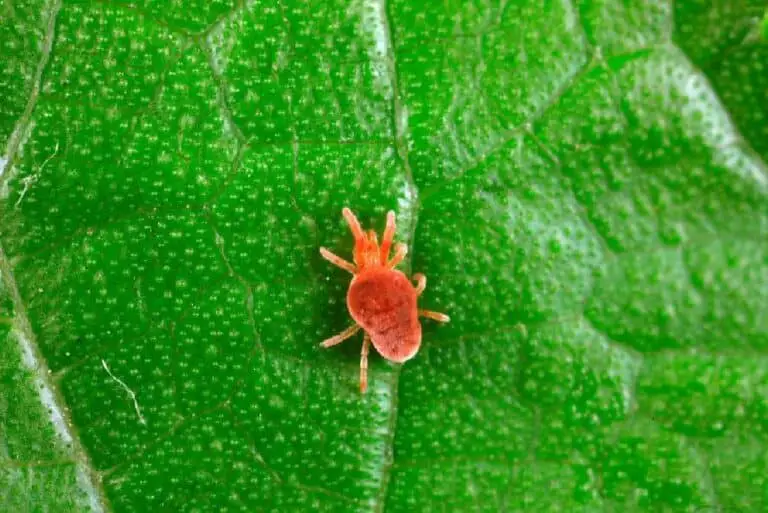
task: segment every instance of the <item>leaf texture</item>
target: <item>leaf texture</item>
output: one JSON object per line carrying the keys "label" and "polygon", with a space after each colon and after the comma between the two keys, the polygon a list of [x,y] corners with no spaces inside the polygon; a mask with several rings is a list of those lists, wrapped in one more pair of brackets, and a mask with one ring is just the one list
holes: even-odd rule
{"label": "leaf texture", "polygon": [[[231,1],[99,2],[25,0],[5,2],[0,23],[0,136],[5,142],[0,179],[0,511],[403,511],[620,511],[743,512],[768,510],[768,142],[768,50],[765,2],[752,0],[427,2],[370,0],[317,2]],[[350,206],[366,225],[381,230],[388,209],[398,211],[398,239],[410,245],[407,269],[429,277],[422,305],[452,315],[446,327],[427,322],[419,356],[401,367],[372,356],[368,395],[357,392],[359,339],[324,352],[316,344],[350,325],[343,298],[349,277],[318,257],[320,244],[348,257],[352,240],[339,214]]]}

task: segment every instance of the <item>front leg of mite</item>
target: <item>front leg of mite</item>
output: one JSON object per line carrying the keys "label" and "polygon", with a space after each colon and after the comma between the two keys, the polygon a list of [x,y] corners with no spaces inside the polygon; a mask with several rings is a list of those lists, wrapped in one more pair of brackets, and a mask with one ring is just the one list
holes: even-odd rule
{"label": "front leg of mite", "polygon": [[393,269],[404,259],[407,254],[407,246],[403,243],[398,243],[396,246],[395,253],[393,257],[385,266],[389,269]]}
{"label": "front leg of mite", "polygon": [[357,270],[354,264],[351,263],[336,255],[324,247],[321,247],[319,251],[320,251],[322,257],[333,264],[353,274],[356,274]]}
{"label": "front leg of mite", "polygon": [[385,230],[383,236],[382,243],[380,247],[380,264],[383,265],[387,264],[389,257],[390,247],[391,247],[396,229],[395,220],[395,212],[390,210],[387,214],[387,218]]}
{"label": "front leg of mite", "polygon": [[342,214],[346,221],[352,233],[355,240],[354,255],[354,261],[357,266],[360,266],[364,262],[363,255],[366,244],[366,236],[361,226],[359,221],[349,208],[345,207],[342,210]]}

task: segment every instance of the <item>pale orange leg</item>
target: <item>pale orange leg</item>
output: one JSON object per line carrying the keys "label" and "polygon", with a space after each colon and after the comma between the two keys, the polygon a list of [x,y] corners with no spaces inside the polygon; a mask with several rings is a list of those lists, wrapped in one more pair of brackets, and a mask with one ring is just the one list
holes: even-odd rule
{"label": "pale orange leg", "polygon": [[426,278],[422,273],[417,273],[413,275],[412,279],[417,282],[416,291],[416,295],[419,296],[422,294],[426,287]]}
{"label": "pale orange leg", "polygon": [[340,333],[321,342],[320,347],[328,348],[338,344],[349,338],[355,334],[361,329],[359,325],[353,325]]}
{"label": "pale orange leg", "polygon": [[428,310],[419,309],[418,312],[419,316],[429,318],[439,322],[446,323],[450,321],[450,317],[448,315]]}
{"label": "pale orange leg", "polygon": [[356,217],[348,207],[344,207],[342,211],[343,216],[347,222],[351,230],[356,241],[360,241],[365,239],[365,235],[359,222]]}
{"label": "pale orange leg", "polygon": [[353,274],[357,273],[355,265],[345,260],[331,252],[327,249],[321,246],[320,251],[323,258],[324,258],[333,264]]}
{"label": "pale orange leg", "polygon": [[382,265],[386,264],[389,257],[389,254],[396,228],[394,211],[388,211],[387,216],[386,225],[381,246],[380,247],[380,261]]}
{"label": "pale orange leg", "polygon": [[[445,323],[450,321],[450,317],[448,315],[428,310],[419,309],[418,314],[423,317],[425,317],[441,322]],[[421,295],[421,293],[425,290],[426,286],[426,278],[422,273],[414,274],[412,278],[417,282],[416,291],[417,296]]]}
{"label": "pale orange leg", "polygon": [[396,246],[396,250],[395,254],[391,260],[387,263],[386,267],[390,269],[394,268],[396,266],[404,259],[407,254],[407,246],[401,243]]}
{"label": "pale orange leg", "polygon": [[343,216],[347,222],[352,232],[355,239],[354,262],[359,265],[363,262],[363,251],[366,245],[366,236],[359,222],[359,221],[349,208],[345,207],[342,210]]}
{"label": "pale orange leg", "polygon": [[368,356],[370,344],[370,337],[367,331],[364,335],[363,344],[361,353],[360,368],[360,389],[361,393],[366,393],[368,383],[367,379],[368,361]]}

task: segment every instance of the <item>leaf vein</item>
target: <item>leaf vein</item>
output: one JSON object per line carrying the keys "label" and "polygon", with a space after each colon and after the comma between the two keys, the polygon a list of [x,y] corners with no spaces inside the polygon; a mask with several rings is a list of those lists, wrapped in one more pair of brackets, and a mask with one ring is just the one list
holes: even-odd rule
{"label": "leaf vein", "polygon": [[[64,443],[71,446],[71,451],[84,478],[81,484],[88,495],[93,511],[107,511],[111,509],[101,486],[98,474],[78,437],[68,416],[68,411],[60,392],[53,381],[47,364],[38,348],[35,335],[28,317],[26,308],[14,278],[10,263],[0,243],[0,272],[13,304],[15,314],[14,323],[15,338],[20,346],[20,352],[24,355],[23,359],[29,371],[40,385],[41,401],[50,413],[50,421],[56,433]],[[50,399],[44,400],[42,393],[50,394]]]}

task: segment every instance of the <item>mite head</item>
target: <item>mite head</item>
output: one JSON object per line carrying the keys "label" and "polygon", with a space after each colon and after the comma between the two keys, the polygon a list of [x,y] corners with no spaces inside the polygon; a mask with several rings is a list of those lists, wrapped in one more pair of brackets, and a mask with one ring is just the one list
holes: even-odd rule
{"label": "mite head", "polygon": [[343,214],[355,238],[354,261],[359,272],[365,269],[376,267],[393,267],[403,259],[407,252],[407,246],[403,244],[397,244],[393,260],[388,260],[390,250],[395,232],[395,215],[391,210],[387,215],[387,222],[381,247],[378,242],[378,238],[374,230],[364,232],[360,224],[354,215],[348,208],[343,208]]}
{"label": "mite head", "polygon": [[354,263],[360,268],[368,268],[382,265],[380,254],[380,249],[376,233],[372,230],[368,230],[363,237],[355,240]]}

